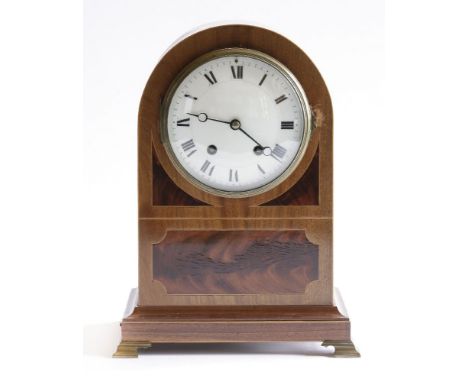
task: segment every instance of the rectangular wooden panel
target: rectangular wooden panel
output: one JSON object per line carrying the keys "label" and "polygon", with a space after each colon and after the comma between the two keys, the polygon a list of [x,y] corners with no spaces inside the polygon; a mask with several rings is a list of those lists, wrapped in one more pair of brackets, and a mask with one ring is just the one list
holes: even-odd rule
{"label": "rectangular wooden panel", "polygon": [[[225,219],[188,219],[176,218],[171,220],[147,219],[140,219],[139,224],[139,303],[143,306],[189,306],[268,305],[329,305],[333,304],[331,271],[332,267],[331,255],[332,247],[332,219]],[[305,247],[312,245],[317,249],[317,276],[313,275],[310,282],[300,292],[256,293],[207,293],[200,292],[190,293],[175,293],[173,288],[180,288],[172,275],[166,272],[159,281],[157,269],[155,274],[155,246],[165,253],[168,249],[177,254],[180,248],[187,246],[186,239],[192,236],[218,234],[222,236],[222,232],[235,233],[255,238],[257,233],[271,239],[276,235],[281,235],[275,240],[279,242],[294,243],[293,236],[297,235],[299,243],[303,243]],[[292,290],[300,290],[298,285],[308,278],[307,272],[293,276],[299,281]],[[229,250],[236,250],[241,241],[237,240],[230,245]],[[180,280],[183,286],[191,285],[186,278]],[[171,256],[165,254],[163,263],[171,260]],[[216,261],[231,261],[225,255]],[[203,246],[204,240],[200,239],[199,245]],[[263,286],[264,290],[272,290]],[[285,239],[289,234],[292,238]]]}
{"label": "rectangular wooden panel", "polygon": [[280,294],[303,293],[310,282],[318,279],[318,246],[309,242],[303,230],[292,230],[288,231],[169,231],[162,242],[153,245],[153,278],[161,283],[169,294]]}

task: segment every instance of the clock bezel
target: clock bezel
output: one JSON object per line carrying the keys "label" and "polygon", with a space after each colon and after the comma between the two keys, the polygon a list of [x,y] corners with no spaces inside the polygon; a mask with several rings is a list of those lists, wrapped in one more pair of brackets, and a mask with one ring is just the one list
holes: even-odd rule
{"label": "clock bezel", "polygon": [[[183,178],[189,183],[200,190],[216,197],[220,197],[230,199],[244,199],[264,194],[278,186],[291,176],[303,158],[308,146],[310,142],[310,138],[315,127],[313,122],[311,109],[306,94],[299,81],[289,69],[278,60],[271,56],[258,50],[236,47],[229,47],[211,51],[200,56],[184,67],[174,79],[164,97],[161,108],[160,119],[160,138],[165,150],[172,165]],[[175,93],[185,78],[197,68],[208,62],[219,58],[232,56],[243,57],[248,57],[262,61],[270,65],[280,72],[288,82],[299,99],[304,122],[303,134],[299,148],[293,160],[285,170],[270,182],[253,189],[241,191],[229,191],[217,189],[206,184],[193,177],[178,160],[170,144],[168,133],[168,111],[172,100]]]}

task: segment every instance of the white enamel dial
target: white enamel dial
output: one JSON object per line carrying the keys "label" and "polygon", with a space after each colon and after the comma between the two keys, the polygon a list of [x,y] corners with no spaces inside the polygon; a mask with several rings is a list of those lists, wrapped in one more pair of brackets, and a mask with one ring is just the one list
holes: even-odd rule
{"label": "white enamel dial", "polygon": [[241,196],[247,192],[264,191],[269,185],[276,184],[296,165],[305,148],[309,130],[307,102],[300,86],[288,71],[277,62],[267,56],[248,50],[225,49],[194,65],[185,71],[173,87],[165,106],[166,113],[163,124],[166,146],[178,168],[196,184],[211,192]]}

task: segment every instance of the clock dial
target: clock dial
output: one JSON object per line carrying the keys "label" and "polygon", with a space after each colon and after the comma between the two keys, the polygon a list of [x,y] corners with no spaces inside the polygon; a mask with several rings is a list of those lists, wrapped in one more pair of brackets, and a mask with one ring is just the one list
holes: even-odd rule
{"label": "clock dial", "polygon": [[261,53],[244,49],[225,49],[211,54],[190,65],[173,85],[164,102],[163,139],[171,158],[180,172],[196,185],[212,193],[235,196],[262,192],[280,182],[294,169],[304,150],[310,133],[308,104],[301,88],[290,72],[275,60]]}

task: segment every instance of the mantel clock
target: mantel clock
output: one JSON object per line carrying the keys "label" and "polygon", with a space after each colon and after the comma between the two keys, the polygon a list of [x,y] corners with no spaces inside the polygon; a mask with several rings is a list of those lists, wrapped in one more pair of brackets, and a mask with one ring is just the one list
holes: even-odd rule
{"label": "mantel clock", "polygon": [[139,239],[139,285],[133,300],[133,307],[121,323],[122,340],[114,356],[138,356],[138,349],[161,343],[320,341],[335,348],[335,355],[358,356],[350,337],[350,322],[334,303],[332,264],[332,105],[325,83],[313,63],[301,49],[284,37],[270,30],[250,25],[221,25],[192,33],[174,45],[162,58],[149,78],[140,103],[138,133]]}

